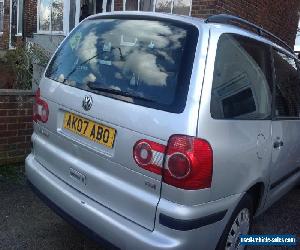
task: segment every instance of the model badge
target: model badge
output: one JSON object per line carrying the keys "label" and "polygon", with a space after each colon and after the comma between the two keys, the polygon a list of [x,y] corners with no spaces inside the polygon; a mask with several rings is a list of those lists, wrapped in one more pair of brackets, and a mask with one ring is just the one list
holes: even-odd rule
{"label": "model badge", "polygon": [[156,185],[150,182],[146,181],[145,182],[145,186],[146,186],[152,189],[156,190]]}
{"label": "model badge", "polygon": [[93,100],[91,96],[85,96],[82,102],[82,105],[83,109],[87,111],[91,109],[93,102]]}

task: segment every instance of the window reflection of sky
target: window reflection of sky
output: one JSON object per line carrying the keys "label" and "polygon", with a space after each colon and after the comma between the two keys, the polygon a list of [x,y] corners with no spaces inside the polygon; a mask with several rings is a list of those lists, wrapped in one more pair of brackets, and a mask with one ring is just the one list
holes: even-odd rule
{"label": "window reflection of sky", "polygon": [[39,12],[39,20],[40,30],[44,30],[46,31],[50,30],[50,24],[51,6],[51,0],[42,0],[40,1]]}

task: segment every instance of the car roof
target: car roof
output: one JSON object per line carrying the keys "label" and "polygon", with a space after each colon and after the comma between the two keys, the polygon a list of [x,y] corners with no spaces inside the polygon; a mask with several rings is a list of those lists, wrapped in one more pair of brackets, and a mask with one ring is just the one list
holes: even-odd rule
{"label": "car roof", "polygon": [[216,23],[212,22],[206,23],[206,19],[195,17],[184,15],[171,14],[167,13],[156,12],[134,11],[115,11],[111,12],[101,13],[89,16],[86,20],[92,19],[96,19],[104,17],[122,17],[128,16],[141,17],[150,17],[181,21],[195,26],[199,29],[209,29],[212,27],[222,28],[224,31],[224,33],[228,33],[228,31],[235,32],[233,33],[244,35],[267,44],[288,54],[299,62],[298,57],[293,53],[284,47],[280,45],[271,39],[260,35],[248,29],[243,28],[239,26],[228,23]]}
{"label": "car roof", "polygon": [[124,16],[145,17],[154,17],[166,19],[182,21],[186,23],[189,23],[198,26],[203,25],[205,20],[200,18],[192,17],[190,16],[173,14],[156,12],[135,11],[113,11],[115,12],[111,12],[101,13],[89,16],[87,19],[95,19],[103,17],[120,17]]}

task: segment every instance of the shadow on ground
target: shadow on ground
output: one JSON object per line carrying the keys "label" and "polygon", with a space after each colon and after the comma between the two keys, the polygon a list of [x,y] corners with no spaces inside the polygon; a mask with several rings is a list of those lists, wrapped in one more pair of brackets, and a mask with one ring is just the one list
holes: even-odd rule
{"label": "shadow on ground", "polygon": [[[3,175],[0,171],[0,249],[105,249],[90,240],[55,214],[37,198],[27,185],[23,175],[23,170],[21,168],[13,171],[10,170]],[[255,220],[254,229],[254,234],[295,234],[300,232],[300,189],[295,189],[275,204],[265,213]],[[275,249],[263,247],[262,249]]]}

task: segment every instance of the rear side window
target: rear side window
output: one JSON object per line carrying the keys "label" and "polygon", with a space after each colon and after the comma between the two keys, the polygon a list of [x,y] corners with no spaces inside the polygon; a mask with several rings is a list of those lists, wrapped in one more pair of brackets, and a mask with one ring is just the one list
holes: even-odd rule
{"label": "rear side window", "polygon": [[274,62],[276,79],[275,112],[276,117],[289,117],[300,118],[300,85],[299,70],[296,63],[294,59],[280,52],[275,50],[274,53]]}
{"label": "rear side window", "polygon": [[269,47],[252,39],[232,34],[222,34],[219,40],[216,53],[211,98],[211,114],[214,119],[269,119],[271,115],[271,104],[272,100],[270,88],[271,84],[271,65],[269,61],[270,55],[270,51]]}
{"label": "rear side window", "polygon": [[178,113],[183,111],[186,101],[189,83],[198,35],[198,28],[185,23],[163,19],[139,20],[132,19],[128,16],[121,19],[98,19],[88,20],[79,25],[65,41],[51,62],[46,72],[46,77],[65,84],[81,89],[129,102],[149,107]]}

